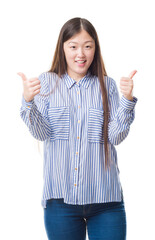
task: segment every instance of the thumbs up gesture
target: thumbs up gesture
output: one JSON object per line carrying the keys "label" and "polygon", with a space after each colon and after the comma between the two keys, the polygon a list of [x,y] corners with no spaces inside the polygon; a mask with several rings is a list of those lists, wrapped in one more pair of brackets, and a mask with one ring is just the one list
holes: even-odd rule
{"label": "thumbs up gesture", "polygon": [[132,79],[135,74],[136,74],[137,70],[135,70],[131,72],[128,77],[122,77],[120,80],[120,88],[121,92],[125,98],[132,101],[133,99],[132,90],[133,92],[133,81]]}
{"label": "thumbs up gesture", "polygon": [[20,73],[16,73],[22,78],[23,84],[23,91],[24,89],[23,93],[24,99],[28,102],[32,101],[35,95],[36,95],[40,92],[40,88],[41,88],[40,82],[38,78],[34,78],[28,79],[27,78],[24,73],[18,72]]}

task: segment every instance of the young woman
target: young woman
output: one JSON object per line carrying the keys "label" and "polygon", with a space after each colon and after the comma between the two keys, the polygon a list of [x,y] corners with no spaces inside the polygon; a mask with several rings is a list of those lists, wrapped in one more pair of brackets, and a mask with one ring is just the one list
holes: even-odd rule
{"label": "young woman", "polygon": [[101,54],[99,42],[96,31],[92,25],[88,20],[80,18],[75,18],[66,22],[62,28],[59,36],[51,69],[47,72],[42,73],[38,78],[27,79],[23,73],[17,73],[22,77],[24,89],[20,114],[33,136],[37,139],[44,142],[44,184],[42,201],[42,205],[44,209],[45,228],[49,239],[60,240],[84,240],[86,236],[86,226],[88,231],[89,240],[103,239],[110,240],[122,240],[126,239],[126,217],[122,190],[119,178],[119,171],[117,163],[117,154],[114,145],[120,144],[127,136],[129,132],[130,126],[134,119],[134,110],[137,100],[132,94],[133,86],[133,77],[137,70],[133,70],[128,77],[122,77],[120,83],[121,92],[123,94],[120,100],[115,81],[107,75]]}

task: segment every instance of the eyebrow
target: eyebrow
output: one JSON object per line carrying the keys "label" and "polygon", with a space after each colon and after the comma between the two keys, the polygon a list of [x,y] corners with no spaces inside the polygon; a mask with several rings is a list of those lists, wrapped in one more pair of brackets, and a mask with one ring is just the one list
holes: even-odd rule
{"label": "eyebrow", "polygon": [[[72,41],[67,44],[69,44],[73,43],[76,44],[79,42]],[[84,42],[85,43],[89,43],[87,42],[93,43],[93,41],[89,40]]]}

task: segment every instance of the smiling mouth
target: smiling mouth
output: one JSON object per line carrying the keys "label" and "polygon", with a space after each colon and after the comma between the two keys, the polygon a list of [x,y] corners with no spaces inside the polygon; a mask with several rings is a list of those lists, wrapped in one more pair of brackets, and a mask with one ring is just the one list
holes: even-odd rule
{"label": "smiling mouth", "polygon": [[76,61],[77,63],[82,64],[86,62],[86,60],[80,60]]}

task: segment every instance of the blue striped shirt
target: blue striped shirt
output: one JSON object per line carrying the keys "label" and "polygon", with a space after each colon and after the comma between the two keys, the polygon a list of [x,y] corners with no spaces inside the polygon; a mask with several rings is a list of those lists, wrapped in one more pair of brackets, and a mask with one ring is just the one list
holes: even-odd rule
{"label": "blue striped shirt", "polygon": [[[123,95],[120,100],[115,80],[107,76],[105,78],[105,85],[107,90],[110,116],[108,127],[108,141],[110,160],[110,168],[105,169],[104,145],[104,141],[102,133],[104,118],[104,113],[99,81],[97,77],[93,76],[89,73],[77,83],[66,73],[60,79],[56,73],[43,72],[39,77],[41,84],[41,89],[40,94],[36,95],[31,102],[27,102],[22,97],[22,105],[20,110],[20,114],[23,120],[29,129],[30,133],[37,139],[44,142],[44,167],[43,172],[44,179],[42,199],[42,206],[46,209],[47,200],[53,198],[63,198],[65,203],[82,205],[84,204],[99,203],[117,201],[121,201],[122,197],[122,189],[119,177],[119,171],[117,161],[117,153],[114,145],[120,144],[127,136],[129,132],[130,126],[134,119],[134,108],[138,98],[133,97],[133,101],[127,100]],[[52,88],[54,90],[51,94]]]}

